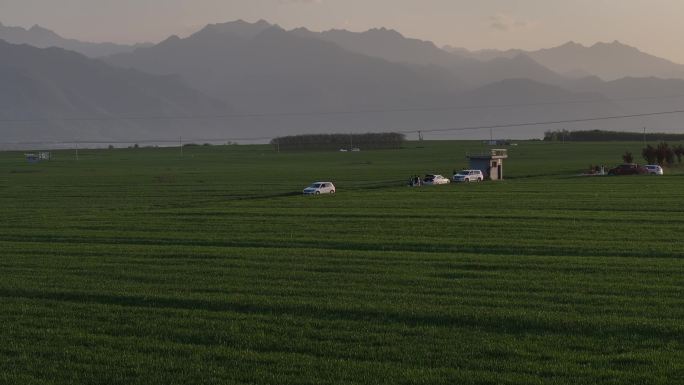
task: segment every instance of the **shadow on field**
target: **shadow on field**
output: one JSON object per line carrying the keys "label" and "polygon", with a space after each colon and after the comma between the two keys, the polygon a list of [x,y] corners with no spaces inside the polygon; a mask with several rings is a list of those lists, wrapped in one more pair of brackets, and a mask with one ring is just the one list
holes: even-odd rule
{"label": "shadow on field", "polygon": [[401,187],[406,186],[406,181],[402,180],[391,180],[387,181],[381,181],[362,183],[349,183],[343,191],[356,191],[377,190],[393,188]]}
{"label": "shadow on field", "polygon": [[523,245],[515,247],[504,244],[465,244],[406,242],[379,245],[371,242],[365,242],[309,240],[289,240],[285,241],[281,239],[265,240],[236,240],[157,238],[124,238],[120,237],[110,238],[38,235],[0,235],[0,241],[13,242],[28,242],[61,244],[133,245],[170,246],[277,249],[304,249],[362,251],[386,251],[436,253],[461,253],[506,256],[515,256],[519,255],[532,256],[591,257],[597,256],[604,257],[624,257],[657,258],[661,259],[670,258],[677,259],[684,258],[684,250],[673,250],[652,252],[630,248],[618,249],[614,247],[597,249],[590,245],[585,246],[576,244],[568,245]]}
{"label": "shadow on field", "polygon": [[607,320],[603,318],[565,318],[562,314],[542,316],[538,314],[522,311],[503,314],[487,310],[451,311],[447,310],[426,312],[402,311],[398,309],[336,307],[324,304],[287,303],[267,304],[233,302],[228,300],[211,300],[195,298],[176,298],[88,293],[78,292],[49,292],[14,289],[0,289],[0,297],[67,302],[81,304],[179,310],[191,310],[217,312],[229,312],[267,316],[281,315],[330,321],[342,320],[377,323],[393,323],[414,326],[438,326],[467,327],[514,334],[539,333],[539,332],[564,334],[573,333],[604,338],[608,336],[621,337],[627,335],[634,337],[671,339],[678,338],[684,333],[684,326],[678,323],[666,322],[646,324],[639,319],[631,319]]}
{"label": "shadow on field", "polygon": [[237,196],[226,196],[227,200],[243,201],[256,200],[261,200],[277,198],[299,196],[303,194],[300,192],[283,192],[285,193],[261,194],[257,195]]}

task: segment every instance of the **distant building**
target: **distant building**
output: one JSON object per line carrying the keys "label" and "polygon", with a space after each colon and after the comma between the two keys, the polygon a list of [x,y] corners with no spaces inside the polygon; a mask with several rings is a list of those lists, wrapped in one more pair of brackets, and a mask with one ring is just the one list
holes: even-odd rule
{"label": "distant building", "polygon": [[51,153],[49,152],[43,151],[36,154],[37,153],[28,153],[24,154],[26,161],[30,163],[36,163],[42,161],[51,160],[52,158]]}
{"label": "distant building", "polygon": [[506,149],[492,149],[489,154],[485,154],[469,155],[468,158],[470,162],[470,169],[482,171],[486,178],[493,180],[503,180],[503,160],[508,158],[507,151]]}

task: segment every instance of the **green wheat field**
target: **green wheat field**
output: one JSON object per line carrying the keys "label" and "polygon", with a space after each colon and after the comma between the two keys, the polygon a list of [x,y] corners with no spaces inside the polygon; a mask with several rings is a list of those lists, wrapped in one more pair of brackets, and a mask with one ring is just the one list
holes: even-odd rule
{"label": "green wheat field", "polygon": [[[625,150],[640,154],[641,143],[549,143],[530,141],[511,148],[504,164],[505,181],[413,188],[404,185],[413,174],[438,173],[448,176],[467,165],[466,154],[486,150],[480,142],[407,142],[403,149],[352,153],[326,152],[277,153],[269,146],[207,146],[164,148],[83,150],[54,152],[52,161],[28,165],[20,152],[0,152],[0,384],[681,384],[684,375],[684,168],[667,169],[664,177],[576,177],[592,164],[618,165]],[[315,180],[333,180],[338,190],[335,196],[302,197],[301,190]]]}

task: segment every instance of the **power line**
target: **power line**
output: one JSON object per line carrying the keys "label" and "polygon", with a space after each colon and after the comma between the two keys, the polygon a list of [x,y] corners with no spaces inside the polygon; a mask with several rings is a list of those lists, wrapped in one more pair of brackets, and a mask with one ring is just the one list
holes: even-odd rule
{"label": "power line", "polygon": [[[421,132],[440,132],[461,131],[485,129],[506,128],[510,128],[530,126],[565,124],[586,122],[612,120],[636,118],[641,117],[649,117],[667,115],[680,114],[684,113],[684,110],[674,110],[668,111],[635,114],[606,116],[600,117],[574,119],[536,122],[529,122],[510,124],[506,124],[479,126],[470,126],[454,128],[430,129],[422,129]],[[413,133],[418,132],[415,130],[402,130],[398,133]]]}
{"label": "power line", "polygon": [[[400,130],[394,132],[403,133],[446,132],[476,130],[486,129],[509,128],[546,125],[566,124],[599,121],[625,119],[679,114],[683,114],[684,110],[671,110],[667,111],[622,115],[618,115],[560,120],[542,121],[491,125],[469,126],[450,128],[426,129]],[[145,140],[119,141],[114,140],[110,141],[97,140],[91,141],[87,140],[69,141],[20,142],[6,143],[5,144],[21,145],[30,144],[76,144],[80,143],[93,144],[112,144],[147,143],[177,143],[177,139],[149,139]],[[240,141],[260,141],[273,139],[270,137],[258,137],[246,138],[217,138],[209,139],[195,138],[185,140],[191,142],[201,142]]]}
{"label": "power line", "polygon": [[506,104],[446,106],[442,107],[415,107],[374,109],[304,112],[280,112],[246,113],[207,115],[163,116],[115,116],[93,117],[73,117],[61,118],[57,117],[45,118],[10,119],[0,119],[0,123],[34,123],[49,122],[128,121],[205,120],[217,120],[251,118],[290,117],[305,117],[372,114],[403,112],[427,112],[448,111],[490,109],[561,105],[618,102],[648,100],[659,100],[684,98],[684,94],[679,95],[634,97],[607,99],[603,98],[570,100],[566,101]]}

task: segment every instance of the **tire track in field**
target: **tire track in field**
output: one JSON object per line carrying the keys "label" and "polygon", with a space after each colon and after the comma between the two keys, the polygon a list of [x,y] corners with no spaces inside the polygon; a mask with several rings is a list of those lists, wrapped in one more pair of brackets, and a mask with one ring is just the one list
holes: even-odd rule
{"label": "tire track in field", "polygon": [[532,245],[519,246],[492,244],[481,245],[475,244],[429,244],[419,243],[379,244],[344,241],[328,241],[314,240],[310,241],[296,240],[249,240],[245,241],[231,240],[213,240],[142,238],[100,238],[90,237],[86,238],[61,236],[17,235],[5,235],[0,237],[0,242],[36,243],[51,244],[57,243],[78,244],[113,245],[143,245],[166,246],[241,248],[287,249],[298,249],[303,248],[321,250],[377,251],[452,253],[481,254],[503,256],[515,256],[519,255],[532,256],[591,257],[589,256],[676,259],[684,258],[684,250],[653,253],[631,249],[618,250],[614,249],[587,249],[581,248],[576,245],[559,246],[543,245],[538,246]]}
{"label": "tire track in field", "polygon": [[618,320],[606,318],[599,316],[574,319],[566,318],[563,313],[554,314],[558,317],[549,317],[548,311],[543,317],[538,314],[512,310],[507,313],[480,311],[457,311],[448,313],[404,312],[391,309],[365,308],[342,308],[329,305],[318,305],[302,303],[292,304],[283,303],[275,304],[236,302],[238,301],[124,295],[100,294],[65,291],[48,292],[24,289],[6,289],[0,289],[0,297],[65,302],[83,304],[87,303],[110,306],[218,312],[229,312],[269,316],[280,315],[334,321],[342,320],[420,326],[446,327],[451,326],[475,328],[499,333],[522,334],[530,333],[575,334],[605,338],[610,335],[619,336],[629,335],[646,339],[659,338],[666,340],[679,339],[684,332],[684,325],[674,320],[655,323],[645,323],[642,318],[632,317],[623,317]]}

